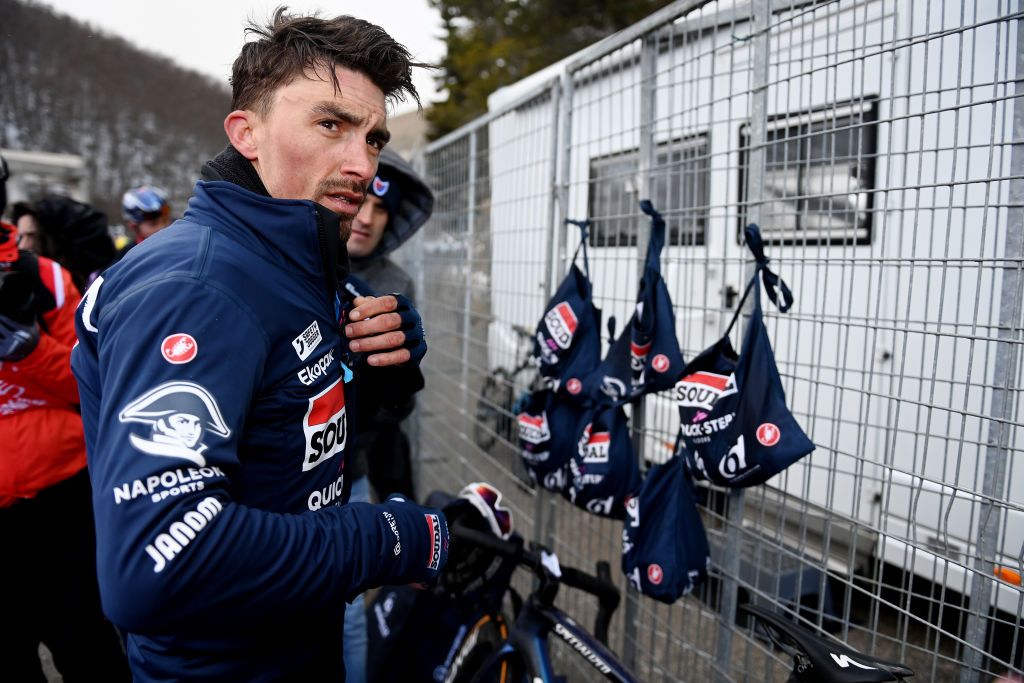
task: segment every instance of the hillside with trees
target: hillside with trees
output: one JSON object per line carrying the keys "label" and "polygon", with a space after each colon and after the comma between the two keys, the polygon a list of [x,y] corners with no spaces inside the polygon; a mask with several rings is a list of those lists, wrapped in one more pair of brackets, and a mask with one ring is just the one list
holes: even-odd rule
{"label": "hillside with trees", "polygon": [[183,68],[165,58],[140,50],[122,39],[108,35],[46,7],[17,0],[0,0],[0,145],[5,148],[83,155],[89,171],[90,199],[116,223],[120,221],[120,196],[126,188],[148,181],[166,188],[173,197],[175,213],[180,213],[203,164],[227,144],[221,123],[231,101],[227,85]]}

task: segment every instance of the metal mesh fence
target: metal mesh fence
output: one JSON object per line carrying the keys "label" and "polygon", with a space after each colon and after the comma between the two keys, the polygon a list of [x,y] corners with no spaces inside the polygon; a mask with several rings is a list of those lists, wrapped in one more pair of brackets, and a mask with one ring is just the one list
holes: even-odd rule
{"label": "metal mesh fence", "polygon": [[[744,601],[771,606],[866,653],[910,664],[921,680],[986,681],[1021,668],[1024,552],[1024,410],[1020,402],[1024,247],[1024,56],[1021,3],[1004,0],[935,0],[925,3],[884,0],[757,0],[751,3],[681,1],[538,76],[492,96],[491,113],[429,146],[422,164],[437,197],[435,213],[416,249],[421,309],[431,337],[417,443],[420,490],[454,489],[471,480],[489,480],[506,494],[522,535],[550,544],[567,563],[590,568],[600,558],[619,566],[621,524],[598,518],[528,484],[516,446],[515,403],[534,375],[528,361],[532,331],[573,255],[575,233],[564,227],[564,218],[592,219],[590,262],[597,304],[621,323],[629,318],[648,236],[637,199],[650,197],[669,223],[662,270],[674,302],[680,348],[689,360],[723,335],[752,267],[740,237],[747,222],[760,224],[774,268],[791,286],[798,301],[787,315],[766,306],[766,321],[789,406],[816,446],[816,452],[762,486],[735,492],[709,487],[702,512],[712,548],[712,577],[699,592],[666,607],[630,592],[613,625],[611,646],[643,681],[783,681],[790,661],[753,633],[735,608]],[[643,462],[667,459],[679,421],[671,397],[663,393],[632,408],[632,423]],[[566,590],[559,603],[585,624],[594,617],[592,601]],[[569,680],[589,680],[566,658]]]}

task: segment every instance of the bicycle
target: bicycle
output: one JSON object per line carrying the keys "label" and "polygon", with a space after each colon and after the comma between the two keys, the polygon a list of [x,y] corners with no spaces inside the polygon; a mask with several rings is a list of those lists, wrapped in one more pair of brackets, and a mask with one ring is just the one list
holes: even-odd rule
{"label": "bicycle", "polygon": [[[564,680],[554,674],[547,638],[553,633],[571,646],[571,651],[608,680],[628,683],[638,681],[607,647],[608,626],[620,600],[620,590],[610,581],[610,567],[606,561],[597,562],[596,577],[574,568],[561,566],[554,555],[539,545],[527,550],[518,536],[506,541],[491,534],[456,524],[450,529],[454,542],[469,543],[488,550],[532,571],[537,579],[536,586],[525,601],[508,587],[516,617],[510,627],[502,613],[486,614],[463,638],[447,671],[446,683],[520,682],[547,683]],[[898,682],[913,676],[914,672],[904,665],[863,654],[840,643],[825,638],[764,608],[747,604],[739,607],[761,623],[773,644],[794,658],[794,666],[787,683],[869,683]],[[599,607],[592,635],[553,604],[561,583],[598,597]]]}
{"label": "bicycle", "polygon": [[528,390],[531,384],[530,371],[535,369],[531,356],[533,339],[531,331],[519,325],[505,325],[495,330],[494,335],[501,335],[501,347],[515,347],[515,364],[514,368],[496,367],[483,381],[474,413],[473,440],[482,451],[490,451],[501,442],[515,446],[517,441],[516,426],[516,400],[520,394]]}

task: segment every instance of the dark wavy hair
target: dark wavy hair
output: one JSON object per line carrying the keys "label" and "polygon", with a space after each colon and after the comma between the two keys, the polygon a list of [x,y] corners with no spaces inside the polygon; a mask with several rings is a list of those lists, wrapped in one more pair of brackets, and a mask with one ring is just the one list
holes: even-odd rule
{"label": "dark wavy hair", "polygon": [[249,109],[264,115],[269,111],[275,89],[292,82],[298,76],[321,67],[328,67],[336,92],[340,87],[333,66],[341,66],[365,74],[384,94],[388,102],[405,101],[407,94],[422,108],[418,93],[412,82],[412,67],[435,68],[431,65],[413,61],[408,50],[377,25],[346,15],[325,19],[318,16],[292,16],[283,6],[276,9],[272,20],[265,27],[252,22],[246,29],[246,35],[258,37],[244,45],[232,68],[232,110]]}

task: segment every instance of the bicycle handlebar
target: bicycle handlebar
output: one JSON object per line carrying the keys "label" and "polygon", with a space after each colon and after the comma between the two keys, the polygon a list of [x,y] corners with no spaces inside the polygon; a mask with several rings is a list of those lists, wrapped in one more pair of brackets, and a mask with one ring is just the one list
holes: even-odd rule
{"label": "bicycle handlebar", "polygon": [[[560,566],[561,577],[553,577],[560,583],[583,591],[598,598],[599,607],[594,630],[594,636],[603,643],[607,644],[607,634],[610,620],[620,601],[620,591],[610,580],[610,567],[606,561],[597,562],[597,577],[569,566]],[[456,524],[449,530],[453,538],[479,546],[528,567],[536,573],[543,573],[548,576],[553,576],[543,563],[540,553],[524,548],[521,541],[517,542],[503,540],[492,534]]]}

